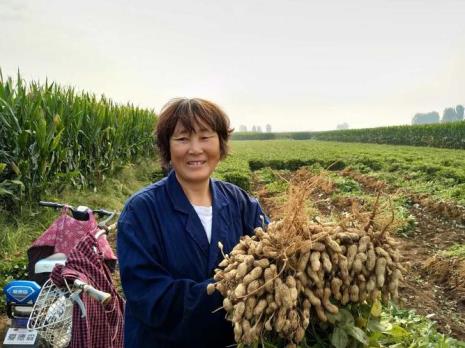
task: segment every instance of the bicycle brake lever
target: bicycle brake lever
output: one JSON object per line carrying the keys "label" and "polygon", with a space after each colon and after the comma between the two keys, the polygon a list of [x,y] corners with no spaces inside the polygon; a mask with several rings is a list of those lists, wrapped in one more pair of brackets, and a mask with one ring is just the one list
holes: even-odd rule
{"label": "bicycle brake lever", "polygon": [[77,291],[79,292],[73,292],[70,296],[71,300],[76,303],[77,303],[81,311],[81,318],[85,318],[86,316],[86,309],[85,305],[82,300],[80,296],[81,291]]}

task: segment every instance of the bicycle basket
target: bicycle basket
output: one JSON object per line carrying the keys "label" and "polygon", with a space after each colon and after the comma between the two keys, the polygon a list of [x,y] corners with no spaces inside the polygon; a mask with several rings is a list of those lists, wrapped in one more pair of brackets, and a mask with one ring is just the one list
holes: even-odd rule
{"label": "bicycle basket", "polygon": [[28,322],[28,328],[37,330],[41,338],[47,342],[52,348],[65,348],[70,344],[71,337],[73,306],[73,301],[70,299],[71,291],[59,288],[49,279],[43,286],[34,306]]}

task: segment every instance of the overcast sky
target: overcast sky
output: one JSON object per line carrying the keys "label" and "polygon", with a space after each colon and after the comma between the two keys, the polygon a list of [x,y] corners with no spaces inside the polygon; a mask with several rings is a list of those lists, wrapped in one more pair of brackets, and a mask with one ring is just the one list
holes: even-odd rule
{"label": "overcast sky", "polygon": [[306,0],[102,1],[0,0],[0,66],[4,75],[14,75],[18,67],[26,80],[51,80],[83,90],[105,95],[120,103],[129,102],[158,111],[170,98],[182,96],[207,98],[217,103],[228,113],[234,127],[271,124],[274,131],[317,130],[334,129],[338,123],[348,122],[352,128],[407,124],[416,112],[442,111],[447,107],[465,103],[465,0],[315,1]]}

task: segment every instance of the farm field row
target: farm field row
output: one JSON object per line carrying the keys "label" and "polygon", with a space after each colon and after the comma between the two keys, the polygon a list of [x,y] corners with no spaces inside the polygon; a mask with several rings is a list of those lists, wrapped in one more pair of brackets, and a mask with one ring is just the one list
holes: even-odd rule
{"label": "farm field row", "polygon": [[414,193],[427,195],[434,199],[441,200],[448,200],[461,205],[465,205],[465,150],[459,150],[404,146],[351,143],[327,142],[308,140],[296,141],[292,140],[271,140],[267,141],[232,141],[231,154],[220,166],[217,171],[217,175],[227,179],[243,181],[245,177],[250,177],[250,171],[266,167],[294,170],[304,165],[314,167],[327,168],[331,170],[341,170],[349,167],[359,172],[378,178],[395,187],[407,189]]}

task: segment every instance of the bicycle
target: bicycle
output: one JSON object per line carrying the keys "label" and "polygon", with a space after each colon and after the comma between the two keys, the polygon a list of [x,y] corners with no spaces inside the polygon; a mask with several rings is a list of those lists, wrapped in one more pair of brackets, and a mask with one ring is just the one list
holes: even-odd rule
{"label": "bicycle", "polygon": [[[30,258],[31,280],[11,281],[4,289],[7,299],[8,314],[12,323],[5,336],[4,347],[11,347],[18,343],[23,347],[36,347],[43,345],[50,347],[66,347],[76,341],[75,325],[87,325],[88,321],[87,308],[91,308],[90,315],[95,317],[95,313],[99,310],[96,304],[103,308],[109,303],[114,303],[119,311],[118,324],[122,333],[122,316],[124,308],[124,302],[119,296],[113,286],[110,269],[103,261],[103,256],[100,245],[106,245],[100,242],[105,239],[108,232],[115,228],[115,224],[108,226],[108,222],[117,214],[101,209],[93,211],[84,206],[74,207],[64,204],[49,202],[39,202],[41,206],[64,210],[64,214],[71,212],[72,218],[78,221],[88,221],[95,217],[108,217],[96,225],[97,229],[92,233],[87,233],[71,247],[69,253],[53,253],[38,260]],[[91,283],[96,279],[87,279],[85,272],[79,273],[79,268],[73,261],[87,244],[92,246],[89,256],[95,264],[101,263],[103,271],[99,276],[100,282],[107,291],[97,290]],[[68,219],[62,213],[61,218]],[[93,322],[94,326],[102,323]],[[90,298],[97,301],[89,302]],[[79,278],[86,278],[87,282]],[[49,228],[43,235],[50,231]]]}

